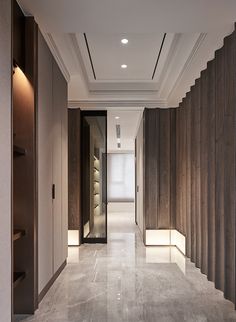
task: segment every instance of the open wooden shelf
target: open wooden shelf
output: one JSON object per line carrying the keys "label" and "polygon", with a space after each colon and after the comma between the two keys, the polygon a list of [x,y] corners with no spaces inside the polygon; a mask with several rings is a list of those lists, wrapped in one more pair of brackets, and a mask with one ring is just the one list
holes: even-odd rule
{"label": "open wooden shelf", "polygon": [[26,150],[23,148],[16,145],[14,145],[13,148],[14,156],[24,156],[26,154]]}
{"label": "open wooden shelf", "polygon": [[14,229],[13,237],[13,241],[15,241],[23,237],[24,235],[25,237],[25,230],[19,229]]}
{"label": "open wooden shelf", "polygon": [[24,279],[26,275],[25,272],[14,272],[13,283],[14,288],[18,286],[20,282]]}

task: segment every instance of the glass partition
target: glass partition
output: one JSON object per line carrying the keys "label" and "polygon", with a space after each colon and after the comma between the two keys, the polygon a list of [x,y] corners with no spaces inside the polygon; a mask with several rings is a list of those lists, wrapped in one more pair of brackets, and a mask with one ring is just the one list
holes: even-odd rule
{"label": "glass partition", "polygon": [[106,112],[102,111],[94,112],[96,111],[83,111],[81,121],[82,157],[82,210],[83,242],[107,242],[107,132],[107,121]]}

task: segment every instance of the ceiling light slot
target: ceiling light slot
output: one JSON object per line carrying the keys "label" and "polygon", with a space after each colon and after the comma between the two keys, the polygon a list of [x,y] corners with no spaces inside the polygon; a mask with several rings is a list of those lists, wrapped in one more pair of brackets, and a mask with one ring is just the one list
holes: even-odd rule
{"label": "ceiling light slot", "polygon": [[120,138],[121,133],[120,126],[118,123],[116,126],[116,137],[119,138]]}

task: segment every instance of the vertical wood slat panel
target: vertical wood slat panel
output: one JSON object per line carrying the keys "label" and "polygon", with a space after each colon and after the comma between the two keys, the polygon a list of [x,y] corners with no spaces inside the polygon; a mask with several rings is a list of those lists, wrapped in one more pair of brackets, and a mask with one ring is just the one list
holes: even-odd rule
{"label": "vertical wood slat panel", "polygon": [[225,94],[224,67],[224,54],[223,47],[216,52],[215,57],[215,64],[216,86],[216,131],[216,161],[215,168],[216,172],[215,191],[215,223],[216,227],[215,234],[215,250],[216,254],[215,263],[215,287],[224,291],[224,254],[225,250],[224,235],[224,114],[225,104],[224,100]]}
{"label": "vertical wood slat panel", "polygon": [[201,92],[200,87],[200,79],[197,79],[195,83],[195,98],[194,98],[196,113],[195,126],[196,124],[196,133],[195,160],[195,172],[196,170],[195,177],[195,215],[196,237],[196,266],[200,268],[201,264],[201,246],[202,242],[201,229],[201,218],[200,205],[201,193],[200,188],[201,184],[200,171],[200,148],[201,144],[200,129],[201,116],[200,101]]}
{"label": "vertical wood slat panel", "polygon": [[186,194],[185,192],[186,198],[186,255],[191,258],[191,238],[192,232],[191,227],[192,229],[191,220],[191,94],[189,91],[186,96]]}
{"label": "vertical wood slat panel", "polygon": [[225,120],[224,143],[225,169],[224,176],[225,183],[224,188],[224,200],[225,228],[225,297],[235,302],[235,131],[234,116],[236,104],[236,80],[235,71],[236,67],[235,58],[236,47],[235,36],[235,32],[227,37],[224,42],[225,58],[224,68],[225,70]]}
{"label": "vertical wood slat panel", "polygon": [[176,226],[176,109],[171,109],[170,112],[170,201],[171,205],[170,214],[170,228],[174,229]]}
{"label": "vertical wood slat panel", "polygon": [[159,181],[157,164],[159,163],[159,139],[157,129],[157,123],[159,126],[159,113],[154,109],[145,110],[145,173],[145,215],[146,229],[157,229],[157,216],[159,209]]}
{"label": "vertical wood slat panel", "polygon": [[201,136],[200,165],[201,195],[201,235],[202,239],[201,248],[201,266],[200,268],[202,273],[207,274],[207,269],[208,259],[207,261],[208,253],[208,195],[207,191],[208,183],[208,150],[209,146],[208,135],[208,123],[209,117],[208,94],[208,73],[205,69],[201,74],[201,113],[200,136]]}
{"label": "vertical wood slat panel", "polygon": [[182,174],[183,178],[182,193],[182,217],[181,215],[182,221],[182,232],[186,237],[187,223],[187,130],[187,122],[186,103],[186,99],[184,103],[185,107],[182,112],[183,112],[182,129],[183,133],[182,134],[183,143],[182,148]]}
{"label": "vertical wood slat panel", "polygon": [[159,126],[159,138],[160,142],[159,144],[160,148],[159,169],[159,195],[160,199],[159,202],[158,225],[158,229],[169,229],[171,224],[170,217],[170,110],[160,110],[159,113],[160,117]]}
{"label": "vertical wood slat panel", "polygon": [[185,225],[186,219],[186,160],[185,156],[186,140],[186,128],[185,107],[184,109],[185,103],[185,99],[180,105],[180,108],[176,112],[176,152],[177,150],[176,159],[176,227],[182,234],[186,235],[186,223]]}
{"label": "vertical wood slat panel", "polygon": [[208,203],[207,215],[208,213],[208,232],[207,230],[208,238],[208,279],[214,282],[215,276],[215,60],[209,62],[207,66],[208,76],[208,86],[207,84],[208,92],[208,124],[207,128],[208,144],[208,153],[207,157],[208,165],[207,169],[208,175],[208,185],[207,189]]}
{"label": "vertical wood slat panel", "polygon": [[190,257],[191,261],[196,262],[196,205],[195,207],[196,201],[196,147],[196,113],[197,109],[195,105],[196,87],[196,85],[195,85],[191,87],[190,106],[191,104],[191,117],[190,121],[191,133],[190,147],[191,161],[191,167],[190,182],[191,186],[190,201],[191,226],[191,248],[190,253],[188,256]]}
{"label": "vertical wood slat panel", "polygon": [[181,165],[180,158],[180,118],[181,112],[180,114],[181,107],[181,103],[180,106],[176,111],[176,219],[175,217],[176,223],[176,229],[180,229],[179,223],[180,219],[180,208],[181,200],[180,196],[181,188],[181,182],[180,177],[181,179],[180,170],[180,163]]}
{"label": "vertical wood slat panel", "polygon": [[80,215],[81,211],[80,206],[81,201],[80,192],[80,171],[81,167],[80,152],[80,120],[81,122],[80,113],[80,109],[68,109],[68,132],[69,138],[68,142],[69,142],[68,148],[69,158],[68,177],[69,183],[68,185],[69,189],[69,199],[68,208],[69,212],[68,221],[68,230],[78,230],[80,227]]}

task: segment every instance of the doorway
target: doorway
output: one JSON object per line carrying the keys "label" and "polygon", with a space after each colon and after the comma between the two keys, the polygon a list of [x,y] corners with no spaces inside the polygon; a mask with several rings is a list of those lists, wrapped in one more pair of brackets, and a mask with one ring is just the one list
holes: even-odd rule
{"label": "doorway", "polygon": [[82,243],[107,243],[107,111],[81,111],[81,155],[82,165],[81,169],[82,171],[81,175],[82,191],[81,190],[82,198],[82,222],[81,226],[82,234]]}

